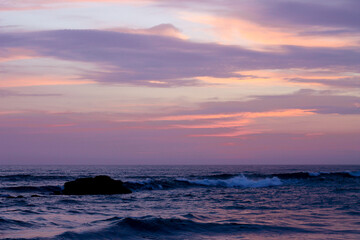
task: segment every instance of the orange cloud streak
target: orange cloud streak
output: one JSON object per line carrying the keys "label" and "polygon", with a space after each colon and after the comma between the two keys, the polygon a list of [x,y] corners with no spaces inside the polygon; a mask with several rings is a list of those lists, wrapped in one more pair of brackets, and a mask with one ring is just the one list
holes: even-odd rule
{"label": "orange cloud streak", "polygon": [[281,110],[265,112],[246,112],[230,114],[215,114],[193,115],[185,115],[173,116],[169,116],[153,119],[152,120],[176,121],[186,121],[203,120],[220,119],[238,117],[250,118],[273,117],[286,117],[311,115],[315,114],[313,109],[289,109],[287,110]]}
{"label": "orange cloud streak", "polygon": [[15,77],[8,77],[0,82],[0,87],[6,88],[9,87],[16,87],[37,86],[58,85],[69,85],[90,84],[95,83],[94,81],[84,80],[76,80],[77,76],[69,76],[65,77],[53,76],[35,76],[21,77],[17,76]]}
{"label": "orange cloud streak", "polygon": [[[210,124],[206,124],[175,125],[171,127],[178,128],[183,128],[198,129],[209,128],[213,129],[218,128],[235,128],[236,130],[231,132],[211,134],[207,134],[189,135],[192,137],[233,137],[245,135],[257,134],[272,130],[266,129],[251,129],[250,124],[253,123],[254,119],[262,118],[285,117],[296,117],[314,115],[314,109],[290,109],[286,110],[282,110],[263,112],[247,112],[243,113],[231,114],[223,115],[225,114],[213,115],[196,115],[191,117],[190,115],[182,116],[169,117],[162,119],[171,121],[176,120],[185,120],[189,121],[198,120],[207,120],[220,119]],[[233,120],[234,116],[237,119]],[[249,129],[242,129],[246,127]]]}
{"label": "orange cloud streak", "polygon": [[358,37],[352,36],[339,38],[338,36],[333,37],[329,36],[302,36],[298,33],[301,29],[272,28],[263,26],[243,19],[236,18],[215,16],[202,13],[190,13],[186,12],[182,14],[182,18],[186,20],[206,25],[211,27],[211,34],[217,39],[219,43],[241,45],[261,50],[266,50],[265,46],[288,45],[294,45],[308,47],[339,47],[359,45],[358,41]]}

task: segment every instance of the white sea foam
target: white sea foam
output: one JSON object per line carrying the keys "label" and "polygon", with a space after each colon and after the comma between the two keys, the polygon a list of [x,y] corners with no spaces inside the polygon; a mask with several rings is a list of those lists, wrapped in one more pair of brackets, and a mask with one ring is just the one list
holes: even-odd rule
{"label": "white sea foam", "polygon": [[244,187],[242,188],[251,187],[265,187],[282,185],[282,181],[278,178],[277,177],[254,180],[248,178],[243,175],[242,175],[227,179],[216,179],[218,180],[210,179],[205,179],[191,180],[183,178],[176,179],[179,181],[190,182],[188,183],[207,186],[235,187]]}

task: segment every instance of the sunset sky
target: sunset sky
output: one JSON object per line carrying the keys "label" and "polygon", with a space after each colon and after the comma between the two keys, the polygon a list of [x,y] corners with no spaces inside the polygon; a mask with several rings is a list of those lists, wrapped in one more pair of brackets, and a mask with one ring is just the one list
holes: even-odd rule
{"label": "sunset sky", "polygon": [[354,0],[91,0],[0,0],[0,164],[360,164],[360,0]]}

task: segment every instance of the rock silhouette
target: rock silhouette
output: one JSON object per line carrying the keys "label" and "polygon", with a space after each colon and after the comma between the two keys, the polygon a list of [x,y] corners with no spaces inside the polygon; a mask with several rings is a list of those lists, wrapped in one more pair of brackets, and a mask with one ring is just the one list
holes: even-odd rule
{"label": "rock silhouette", "polygon": [[115,180],[108,176],[102,175],[92,178],[79,178],[73,181],[66,182],[64,185],[64,189],[61,194],[70,195],[89,195],[122,194],[127,194],[133,192],[124,186],[123,187],[123,182],[119,180]]}

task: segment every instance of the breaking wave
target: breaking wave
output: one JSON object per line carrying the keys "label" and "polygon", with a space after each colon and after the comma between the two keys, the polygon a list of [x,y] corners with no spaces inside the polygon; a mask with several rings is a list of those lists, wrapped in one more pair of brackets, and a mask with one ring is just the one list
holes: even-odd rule
{"label": "breaking wave", "polygon": [[251,187],[266,187],[282,185],[282,181],[277,177],[268,178],[255,180],[251,179],[248,178],[243,175],[239,175],[241,176],[237,176],[227,179],[203,179],[191,180],[183,178],[178,178],[177,181],[181,181],[190,183],[192,184],[208,186],[227,187],[233,188],[236,187],[244,188]]}
{"label": "breaking wave", "polygon": [[156,180],[148,179],[141,181],[130,181],[124,182],[124,185],[129,188],[136,191],[139,190],[159,190],[166,189],[183,188],[203,186],[213,187],[236,188],[249,188],[266,187],[282,185],[282,182],[279,178],[275,177],[259,179],[250,179],[243,175],[239,175],[226,179],[194,179],[180,178],[172,179]]}
{"label": "breaking wave", "polygon": [[360,171],[346,171],[342,172],[300,172],[268,174],[258,174],[254,173],[238,174],[222,174],[199,177],[190,176],[190,178],[162,179],[162,180],[149,179],[144,180],[128,181],[123,184],[133,190],[157,190],[200,186],[232,188],[253,188],[277,186],[281,185],[286,182],[286,183],[290,183],[286,180],[322,180],[320,181],[329,180],[336,180],[339,178],[345,178],[352,179],[360,177]]}

